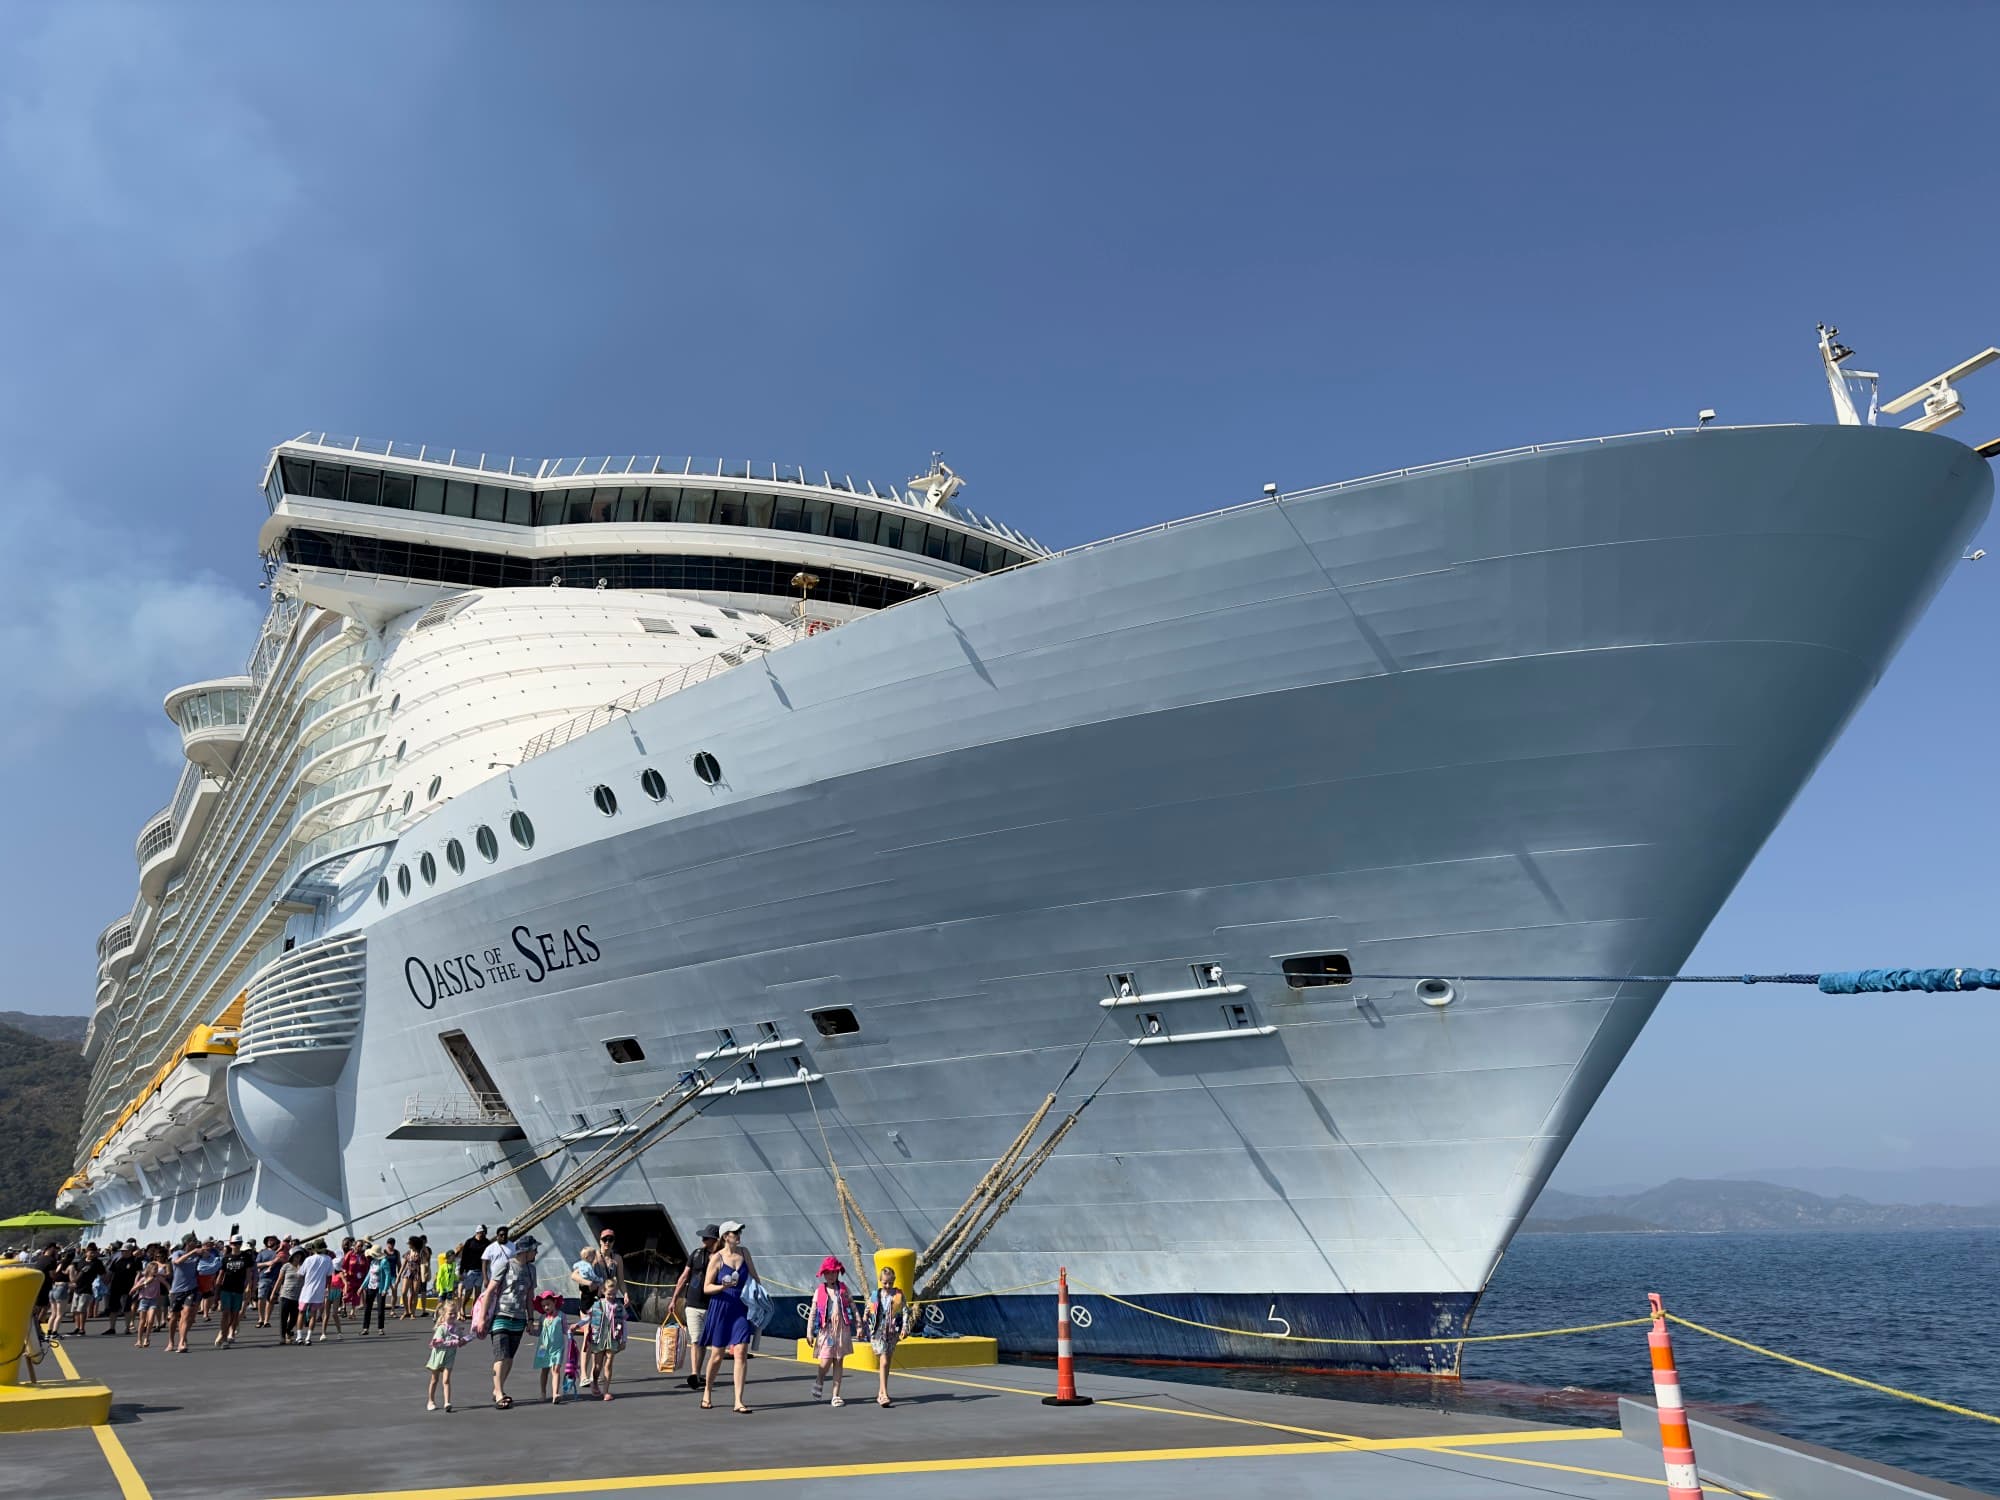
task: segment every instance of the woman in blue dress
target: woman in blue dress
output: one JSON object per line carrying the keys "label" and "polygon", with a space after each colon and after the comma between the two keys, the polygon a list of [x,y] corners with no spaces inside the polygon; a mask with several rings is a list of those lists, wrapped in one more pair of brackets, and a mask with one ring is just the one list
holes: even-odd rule
{"label": "woman in blue dress", "polygon": [[720,1225],[720,1243],[710,1258],[704,1283],[708,1306],[700,1342],[707,1351],[702,1402],[703,1409],[712,1407],[712,1385],[725,1350],[733,1357],[734,1409],[739,1414],[751,1413],[744,1400],[746,1357],[754,1331],[743,1301],[742,1290],[756,1275],[754,1264],[741,1243],[742,1223],[731,1221]]}

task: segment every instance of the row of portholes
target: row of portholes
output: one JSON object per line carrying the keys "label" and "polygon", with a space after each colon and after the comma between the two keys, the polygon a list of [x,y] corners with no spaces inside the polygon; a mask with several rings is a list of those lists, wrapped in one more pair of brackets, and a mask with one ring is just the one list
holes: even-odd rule
{"label": "row of portholes", "polygon": [[[440,793],[442,781],[441,776],[434,776],[429,783],[426,793],[427,802],[434,802]],[[414,788],[406,791],[401,807],[402,812],[407,813],[411,810],[414,800]]]}
{"label": "row of portholes", "polygon": [[[534,826],[526,813],[517,809],[509,816],[509,831],[514,840],[523,850],[532,849],[535,838]],[[493,829],[482,824],[474,832],[474,845],[481,858],[490,864],[498,860],[500,843]],[[467,866],[466,852],[460,839],[450,838],[445,843],[443,856],[454,874],[462,874]],[[430,851],[424,851],[417,861],[417,872],[425,885],[434,885],[438,877],[436,858]],[[405,863],[397,866],[394,877],[396,890],[403,896],[411,895],[414,883],[410,867]],[[390,898],[391,878],[385,874],[377,883],[378,902],[386,907]]]}
{"label": "row of portholes", "polygon": [[[657,802],[665,800],[668,790],[663,776],[656,768],[646,767],[638,778],[641,789],[650,800]],[[715,785],[721,780],[721,769],[718,761],[710,752],[702,751],[695,756],[692,763],[697,777],[708,785]],[[616,791],[609,784],[597,784],[592,791],[592,799],[598,810],[607,817],[616,815],[619,806]]]}

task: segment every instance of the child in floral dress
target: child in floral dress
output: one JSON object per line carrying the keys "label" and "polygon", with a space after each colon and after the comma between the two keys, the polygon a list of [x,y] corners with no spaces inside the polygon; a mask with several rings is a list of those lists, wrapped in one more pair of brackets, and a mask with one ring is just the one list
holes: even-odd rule
{"label": "child in floral dress", "polygon": [[453,1412],[450,1387],[451,1370],[458,1350],[471,1340],[471,1332],[460,1297],[453,1295],[440,1301],[430,1341],[430,1353],[426,1366],[430,1373],[427,1394],[427,1411],[437,1411],[441,1384],[444,1410]]}

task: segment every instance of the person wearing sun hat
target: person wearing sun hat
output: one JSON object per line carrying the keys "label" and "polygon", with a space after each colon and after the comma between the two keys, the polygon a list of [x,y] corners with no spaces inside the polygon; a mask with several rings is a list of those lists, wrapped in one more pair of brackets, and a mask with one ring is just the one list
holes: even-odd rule
{"label": "person wearing sun hat", "polygon": [[823,1262],[808,1318],[807,1337],[812,1344],[818,1367],[813,1392],[815,1402],[823,1397],[829,1373],[832,1381],[831,1405],[837,1407],[845,1405],[841,1392],[845,1358],[852,1351],[855,1322],[854,1300],[844,1281],[844,1266],[836,1256],[828,1255]]}

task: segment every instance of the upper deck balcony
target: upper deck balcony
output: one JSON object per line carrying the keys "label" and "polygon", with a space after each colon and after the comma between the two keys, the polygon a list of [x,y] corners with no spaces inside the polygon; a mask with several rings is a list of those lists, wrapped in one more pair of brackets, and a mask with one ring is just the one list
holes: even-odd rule
{"label": "upper deck balcony", "polygon": [[337,573],[342,603],[373,599],[364,580],[388,585],[360,614],[385,618],[426,601],[428,589],[576,584],[762,598],[793,598],[797,574],[809,574],[811,603],[870,610],[1045,555],[1045,549],[1005,524],[954,503],[959,477],[937,464],[916,489],[888,487],[788,466],[655,457],[525,460],[308,434],[276,448],[264,484],[273,510],[258,539],[264,556],[302,569],[309,588]]}
{"label": "upper deck balcony", "polygon": [[184,750],[190,760],[221,775],[231,768],[258,692],[250,676],[234,676],[185,685],[168,694],[163,707],[182,733]]}

